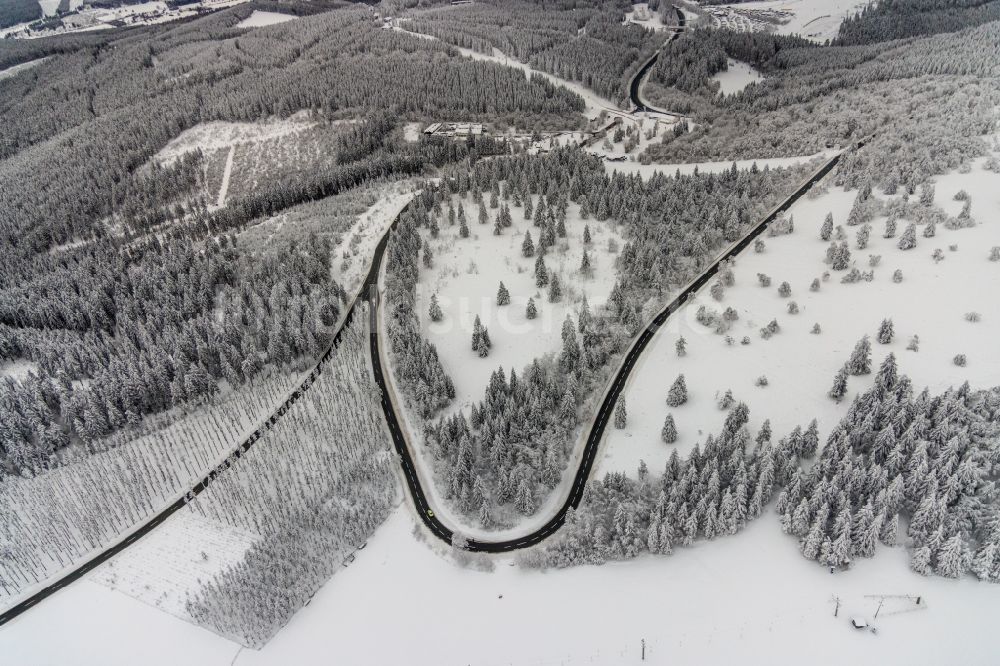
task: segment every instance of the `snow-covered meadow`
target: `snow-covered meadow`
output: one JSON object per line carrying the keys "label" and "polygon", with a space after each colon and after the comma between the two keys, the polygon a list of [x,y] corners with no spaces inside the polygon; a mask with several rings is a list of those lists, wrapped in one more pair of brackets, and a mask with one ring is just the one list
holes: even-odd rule
{"label": "snow-covered meadow", "polygon": [[784,23],[771,24],[754,22],[756,28],[761,30],[765,26],[773,26],[774,31],[780,34],[796,34],[818,42],[836,38],[842,19],[859,11],[869,4],[870,0],[765,0],[746,2],[724,7],[729,10],[770,11],[780,11],[790,15],[790,19]]}
{"label": "snow-covered meadow", "polygon": [[764,76],[749,64],[728,58],[728,69],[711,76],[712,80],[719,84],[721,93],[725,95],[734,94],[741,91],[749,85],[762,80]]}
{"label": "snow-covered meadow", "polygon": [[276,12],[258,10],[254,10],[248,17],[237,23],[235,27],[240,28],[250,28],[263,27],[282,23],[294,20],[299,17],[293,15]]}
{"label": "snow-covered meadow", "polygon": [[[936,204],[955,217],[963,205],[953,197],[962,188],[971,195],[977,227],[953,230],[938,225],[934,238],[924,238],[918,226],[917,247],[904,251],[896,247],[907,221],[900,218],[895,238],[882,238],[886,217],[873,219],[869,246],[857,251],[855,236],[860,227],[845,225],[857,192],[830,186],[824,195],[800,199],[788,212],[794,219],[793,234],[762,238],[767,246],[762,254],[749,247],[734,262],[735,285],[717,302],[706,288],[667,323],[637,366],[624,394],[628,412],[628,428],[608,432],[598,471],[625,471],[634,475],[641,459],[652,469],[661,469],[674,447],[683,455],[722,425],[727,412],[718,408],[717,401],[729,389],[736,400],[748,403],[752,429],[768,418],[777,437],[818,418],[821,441],[846,410],[855,395],[869,386],[871,377],[851,377],[847,396],[839,404],[827,396],[834,377],[862,336],[871,336],[875,366],[891,351],[917,387],[928,386],[934,393],[968,380],[975,389],[995,386],[1000,376],[1000,356],[995,351],[1000,328],[1000,302],[989,296],[1000,284],[1000,264],[989,260],[990,248],[1000,245],[1000,228],[996,215],[1000,208],[1000,175],[985,169],[981,158],[968,174],[953,173],[935,178]],[[823,261],[828,244],[819,238],[820,228],[827,213],[832,213],[835,225],[844,225],[855,266],[869,271],[869,255],[882,255],[871,282],[841,283],[844,272],[832,271]],[[740,316],[729,332],[733,345],[695,319],[700,306],[720,311],[732,306]],[[679,374],[684,374],[690,400],[685,405],[669,409],[665,402],[667,391]],[[679,436],[676,445],[663,444],[659,435],[668,412],[674,416]],[[892,319],[896,338],[888,345],[874,341],[882,319]],[[759,330],[776,318],[781,331],[763,340]],[[686,341],[686,356],[677,357],[674,345],[682,335]],[[961,368],[952,361],[957,354],[967,354],[968,364]],[[778,291],[782,282],[789,282],[791,295],[783,298]],[[906,349],[913,335],[919,337],[919,352]],[[759,286],[758,273],[771,277],[770,287]],[[936,262],[930,255],[940,248],[945,259]],[[902,283],[891,279],[895,270],[902,270]],[[821,278],[818,292],[809,290],[815,278]],[[980,314],[978,323],[965,319],[972,312]],[[798,314],[788,314],[791,301],[798,306]],[[761,376],[767,377],[767,386],[755,385]],[[820,324],[821,333],[812,333],[814,324]],[[820,277],[829,270],[828,282]]]}
{"label": "snow-covered meadow", "polygon": [[[616,279],[615,260],[618,252],[609,250],[610,243],[620,248],[625,240],[614,221],[582,220],[579,205],[571,203],[567,209],[566,238],[559,238],[555,247],[546,252],[545,261],[549,275],[558,274],[563,292],[560,302],[550,302],[547,288],[536,287],[534,271],[536,256],[525,258],[521,249],[527,231],[537,248],[541,230],[523,217],[524,208],[511,207],[513,225],[494,236],[494,221],[499,210],[486,207],[489,222],[478,224],[478,205],[470,198],[454,198],[456,211],[461,200],[468,220],[470,238],[460,238],[460,225],[449,226],[446,219],[436,240],[426,228],[420,233],[433,250],[433,268],[421,267],[417,291],[417,307],[424,336],[436,346],[444,368],[454,381],[456,393],[454,408],[461,409],[481,400],[491,374],[499,367],[519,372],[536,358],[561,349],[561,327],[568,313],[575,314],[584,295],[592,309],[604,305]],[[488,330],[493,345],[488,357],[480,358],[470,347],[476,315]],[[444,316],[440,322],[432,322],[429,313],[431,296],[436,296]],[[497,292],[501,281],[510,293],[510,305],[497,306]],[[580,268],[585,250],[593,268],[592,276],[581,275]],[[537,307],[537,318],[528,320],[525,308],[530,297]],[[587,246],[583,239],[585,227],[589,227],[592,242]],[[538,205],[538,196],[532,196],[533,204]]]}
{"label": "snow-covered meadow", "polygon": [[[798,663],[806,653],[814,664],[870,663],[987,664],[994,662],[992,624],[1000,588],[967,579],[924,578],[908,570],[905,548],[884,548],[873,558],[833,576],[800,555],[792,537],[784,536],[770,513],[735,535],[680,550],[668,559],[648,555],[629,562],[542,572],[520,570],[501,557],[491,573],[457,568],[441,550],[414,536],[414,519],[405,508],[397,509],[347,568],[330,580],[269,644],[258,651],[249,650],[87,579],[68,588],[0,630],[0,651],[13,663],[97,665],[198,663],[208,666],[289,664],[485,664],[628,664],[640,662],[642,641],[646,644],[646,663]],[[877,620],[878,634],[850,627],[852,616],[873,620],[881,595],[921,595],[923,610],[911,611],[912,601],[887,597]],[[52,626],[60,626],[60,641],[50,640]],[[386,609],[398,621],[386,621]],[[841,600],[837,618],[835,597]]]}

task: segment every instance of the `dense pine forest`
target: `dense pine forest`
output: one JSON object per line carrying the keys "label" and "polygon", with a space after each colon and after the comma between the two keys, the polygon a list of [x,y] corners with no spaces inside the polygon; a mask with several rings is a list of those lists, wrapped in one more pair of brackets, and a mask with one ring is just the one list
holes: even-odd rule
{"label": "dense pine forest", "polygon": [[[441,114],[498,120],[511,113],[576,122],[570,115],[582,106],[578,96],[501,66],[454,58],[445,45],[377,28],[364,9],[329,12],[295,25],[248,33],[232,26],[250,10],[241,8],[155,31],[129,31],[50,58],[24,75],[0,81],[0,115],[5,128],[0,149],[0,200],[5,211],[0,229],[7,250],[0,255],[0,359],[32,362],[33,373],[19,383],[6,378],[0,390],[0,456],[5,472],[37,471],[57,462],[53,454],[74,441],[92,441],[169,407],[210,398],[222,381],[232,388],[252,377],[262,363],[282,367],[323,350],[346,295],[330,280],[330,239],[310,238],[301,244],[244,250],[235,236],[249,224],[297,204],[320,199],[370,181],[408,175],[479,152],[497,150],[486,138],[480,147],[432,139],[405,145],[392,130],[402,117],[434,118]],[[333,123],[324,130],[335,158],[237,195],[221,210],[210,205],[203,158],[196,152],[163,167],[150,158],[183,130],[208,120],[250,121],[304,110],[326,121],[360,116],[362,122],[348,131]]]}

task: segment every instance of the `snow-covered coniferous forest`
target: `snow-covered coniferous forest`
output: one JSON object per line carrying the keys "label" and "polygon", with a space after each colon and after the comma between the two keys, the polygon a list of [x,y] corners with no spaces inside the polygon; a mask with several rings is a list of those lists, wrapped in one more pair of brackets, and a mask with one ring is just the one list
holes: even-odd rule
{"label": "snow-covered coniferous forest", "polygon": [[[0,1],[0,652],[7,663],[161,664],[774,663],[995,663],[992,621],[1000,607],[1000,306],[1000,1],[860,0],[769,2],[578,0],[564,4],[509,0],[356,3],[310,0],[85,5]],[[629,601],[595,608],[593,598]]]}

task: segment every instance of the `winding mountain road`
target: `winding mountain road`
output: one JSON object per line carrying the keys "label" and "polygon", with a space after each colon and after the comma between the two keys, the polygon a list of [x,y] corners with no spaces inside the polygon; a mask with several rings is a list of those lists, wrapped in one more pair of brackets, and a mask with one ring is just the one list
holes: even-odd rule
{"label": "winding mountain road", "polygon": [[[798,188],[724,251],[698,276],[685,287],[653,318],[633,341],[605,392],[598,410],[591,423],[580,462],[565,500],[553,516],[535,531],[520,537],[504,540],[467,539],[467,550],[474,552],[499,553],[530,547],[543,541],[564,524],[568,511],[579,506],[608,422],[611,418],[615,404],[640,356],[666,321],[715,276],[722,264],[748,247],[776,217],[786,210],[837,165],[843,153],[838,153],[827,160],[800,184]],[[382,392],[382,406],[407,484],[419,517],[434,535],[445,541],[451,541],[453,532],[431,509],[420,481],[410,448],[390,395],[391,387],[386,384],[380,356],[377,319],[378,291],[374,288],[369,295],[373,320],[370,329],[371,358],[375,380]],[[864,140],[854,147],[864,146]]]}
{"label": "winding mountain road", "polygon": [[[359,300],[369,300],[372,320],[370,339],[373,376],[382,393],[382,407],[409,491],[420,519],[435,536],[447,542],[451,541],[454,532],[432,513],[418,475],[414,460],[389,393],[380,358],[377,318],[379,273],[391,230],[399,221],[398,215],[375,248],[370,269],[357,295],[346,310],[331,346],[323,355],[312,370],[268,419],[234,449],[226,459],[210,471],[187,492],[109,547],[1,613],[0,625],[5,624],[59,590],[84,576],[146,535],[210,486],[215,478],[246,453],[290,408],[312,385],[333,353],[346,327],[353,321]],[[753,242],[778,215],[792,205],[836,165],[843,153],[839,153],[826,161],[791,194],[726,250],[657,314],[633,341],[606,390],[590,425],[580,462],[564,502],[547,522],[529,534],[508,540],[468,539],[467,549],[474,552],[499,553],[512,551],[536,545],[550,536],[564,524],[568,511],[579,506],[607,425],[616,403],[639,357],[651,342],[657,330],[715,275],[723,262],[733,257]],[[853,148],[861,148],[866,141],[860,141]]]}
{"label": "winding mountain road", "polygon": [[657,113],[679,118],[683,115],[652,107],[642,101],[640,93],[644,78],[655,63],[668,43],[676,39],[686,26],[686,18],[680,9],[675,6],[673,7],[678,19],[678,27],[673,29],[671,35],[664,43],[639,69],[633,77],[630,83],[629,90],[630,99],[636,111]]}

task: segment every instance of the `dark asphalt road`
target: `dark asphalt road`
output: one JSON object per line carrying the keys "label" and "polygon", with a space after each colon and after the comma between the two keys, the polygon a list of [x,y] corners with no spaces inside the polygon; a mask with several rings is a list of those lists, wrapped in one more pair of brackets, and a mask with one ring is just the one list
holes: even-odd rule
{"label": "dark asphalt road", "polygon": [[[663,48],[662,46],[638,71],[631,81],[629,89],[630,98],[637,111],[643,111],[654,112],[679,117],[679,114],[677,114],[645,105],[641,100],[639,94],[643,78],[649,70],[656,62]],[[681,10],[674,6],[673,8],[678,18],[679,29],[675,29],[664,45],[677,38],[681,31],[685,28],[686,22],[685,16]]]}
{"label": "dark asphalt road", "polygon": [[[121,541],[83,563],[60,579],[0,614],[0,627],[57,591],[77,580],[116,555],[150,532],[203,491],[223,472],[255,444],[288,410],[314,382],[339,343],[343,332],[352,321],[356,311],[357,297],[347,311],[330,347],[323,355],[310,373],[273,414],[239,445],[223,462],[208,473],[184,496],[162,510]],[[376,248],[371,268],[360,293],[365,294],[373,284],[377,286],[378,275],[388,238],[386,233]]]}
{"label": "dark asphalt road", "polygon": [[[827,161],[792,193],[740,239],[727,248],[709,267],[662,309],[638,336],[624,358],[603,399],[585,443],[583,454],[567,499],[552,518],[534,532],[518,538],[500,541],[469,539],[467,549],[474,552],[496,553],[517,550],[538,544],[562,526],[569,509],[578,507],[591,472],[607,423],[611,418],[615,404],[640,356],[653,338],[657,330],[692,296],[715,276],[723,262],[735,256],[749,246],[766,228],[769,223],[786,210],[834,167],[841,157],[839,153]],[[435,516],[428,515],[429,506],[385,384],[379,352],[378,328],[375,320],[378,295],[377,288],[368,292],[373,305],[370,341],[374,377],[382,392],[382,406],[407,483],[419,516],[430,531],[442,540],[451,542],[452,531]]]}
{"label": "dark asphalt road", "polygon": [[[533,546],[546,539],[563,525],[568,510],[579,506],[608,422],[618,398],[636,362],[659,328],[681,307],[688,297],[703,287],[717,272],[722,262],[738,254],[763,232],[767,225],[796,201],[835,166],[840,157],[839,153],[829,160],[792,194],[774,209],[739,241],[733,244],[658,314],[634,341],[604,396],[590,432],[567,499],[552,518],[534,532],[519,538],[501,541],[469,540],[468,551],[490,553],[507,552]],[[371,267],[357,297],[348,309],[331,345],[310,373],[267,420],[235,449],[225,461],[210,471],[183,497],[156,514],[126,538],[90,559],[48,586],[0,614],[0,626],[5,624],[57,591],[77,580],[113,557],[150,532],[208,487],[216,478],[255,444],[288,410],[315,381],[356,313],[356,306],[363,293],[377,305],[378,277],[389,236],[388,232],[376,246]],[[428,512],[429,506],[386,388],[378,350],[379,341],[372,306],[371,355],[374,377],[382,393],[382,408],[412,497],[420,518],[432,533],[449,543],[453,532]],[[863,140],[856,147],[865,145]]]}

